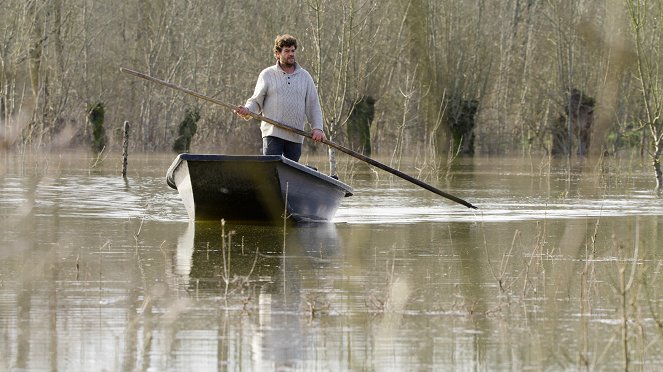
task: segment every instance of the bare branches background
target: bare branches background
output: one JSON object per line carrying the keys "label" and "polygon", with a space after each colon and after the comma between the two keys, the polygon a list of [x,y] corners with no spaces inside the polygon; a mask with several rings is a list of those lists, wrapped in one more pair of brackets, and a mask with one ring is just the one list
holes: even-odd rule
{"label": "bare branches background", "polygon": [[[259,70],[274,62],[271,47],[276,34],[291,33],[300,39],[299,62],[313,74],[320,92],[328,132],[340,143],[346,142],[344,126],[356,102],[367,95],[377,100],[371,131],[373,153],[439,154],[447,155],[451,136],[446,111],[452,99],[477,102],[479,107],[475,117],[476,151],[491,154],[550,150],[550,126],[563,114],[569,89],[577,89],[596,100],[597,121],[593,129],[592,149],[596,154],[636,145],[651,153],[652,133],[660,133],[660,93],[663,81],[655,61],[662,60],[660,25],[663,13],[659,2],[608,0],[565,1],[511,0],[499,1],[471,0],[342,0],[278,0],[268,3],[252,0],[163,0],[98,2],[87,0],[5,0],[0,18],[0,142],[5,148],[79,146],[90,142],[85,109],[96,102],[104,103],[110,148],[120,149],[122,123],[126,120],[133,124],[131,145],[140,150],[169,150],[186,109],[197,109],[202,117],[191,147],[201,150],[256,152],[260,145],[257,126],[238,121],[234,116],[179,93],[120,74],[119,67],[129,67],[187,87],[229,103],[240,104],[251,94]],[[643,121],[652,125],[643,130]]]}

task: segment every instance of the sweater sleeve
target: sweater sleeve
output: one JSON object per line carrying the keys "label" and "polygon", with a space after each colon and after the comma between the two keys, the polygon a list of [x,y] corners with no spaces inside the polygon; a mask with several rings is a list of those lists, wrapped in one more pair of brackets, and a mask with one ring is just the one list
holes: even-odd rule
{"label": "sweater sleeve", "polygon": [[266,69],[260,73],[258,78],[256,84],[253,95],[246,101],[245,107],[250,111],[257,114],[261,114],[263,110],[264,105],[264,101],[267,93],[266,75]]}
{"label": "sweater sleeve", "polygon": [[306,116],[309,123],[312,129],[318,129],[323,130],[323,117],[318,94],[317,89],[312,78],[311,78],[309,74],[309,79],[307,92],[306,97]]}

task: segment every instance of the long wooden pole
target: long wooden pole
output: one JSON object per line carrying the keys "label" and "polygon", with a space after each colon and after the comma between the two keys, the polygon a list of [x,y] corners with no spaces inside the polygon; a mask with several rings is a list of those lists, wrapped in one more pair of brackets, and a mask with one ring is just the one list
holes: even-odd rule
{"label": "long wooden pole", "polygon": [[[441,196],[472,209],[478,209],[477,207],[466,201],[443,191],[404,173],[359,153],[328,140],[324,138],[321,142],[329,146],[374,166],[390,173]],[[195,97],[218,105],[230,110],[235,110],[237,106],[229,104],[169,82],[126,68],[120,68],[120,71],[150,81],[178,90]],[[281,128],[311,139],[311,134],[299,129],[291,127],[287,125],[255,113],[251,113],[250,116],[255,119],[266,122],[277,127]]]}

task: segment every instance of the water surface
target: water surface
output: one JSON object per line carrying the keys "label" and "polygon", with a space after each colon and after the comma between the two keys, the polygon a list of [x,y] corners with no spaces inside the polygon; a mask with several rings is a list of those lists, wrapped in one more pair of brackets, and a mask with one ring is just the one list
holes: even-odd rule
{"label": "water surface", "polygon": [[636,159],[610,159],[601,164],[524,158],[510,159],[477,158],[459,160],[441,180],[417,172],[421,165],[413,163],[401,169],[479,207],[473,211],[387,174],[373,172],[355,164],[344,164],[342,178],[356,189],[353,197],[345,199],[333,224],[300,227],[260,226],[189,222],[178,195],[165,184],[165,173],[173,155],[135,155],[130,159],[128,179],[120,177],[121,160],[110,156],[98,165],[88,154],[7,157],[0,166],[0,331],[0,369],[7,370],[375,370],[642,369],[655,370],[663,368],[663,349],[660,238],[663,234],[663,203],[652,192],[651,172]]}

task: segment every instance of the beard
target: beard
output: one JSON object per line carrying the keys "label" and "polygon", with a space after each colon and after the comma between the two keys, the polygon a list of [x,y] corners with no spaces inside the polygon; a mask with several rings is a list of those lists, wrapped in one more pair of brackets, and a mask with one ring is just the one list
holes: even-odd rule
{"label": "beard", "polygon": [[287,59],[285,58],[281,58],[280,60],[280,64],[285,67],[292,67],[296,65],[296,62],[295,57],[291,57]]}

